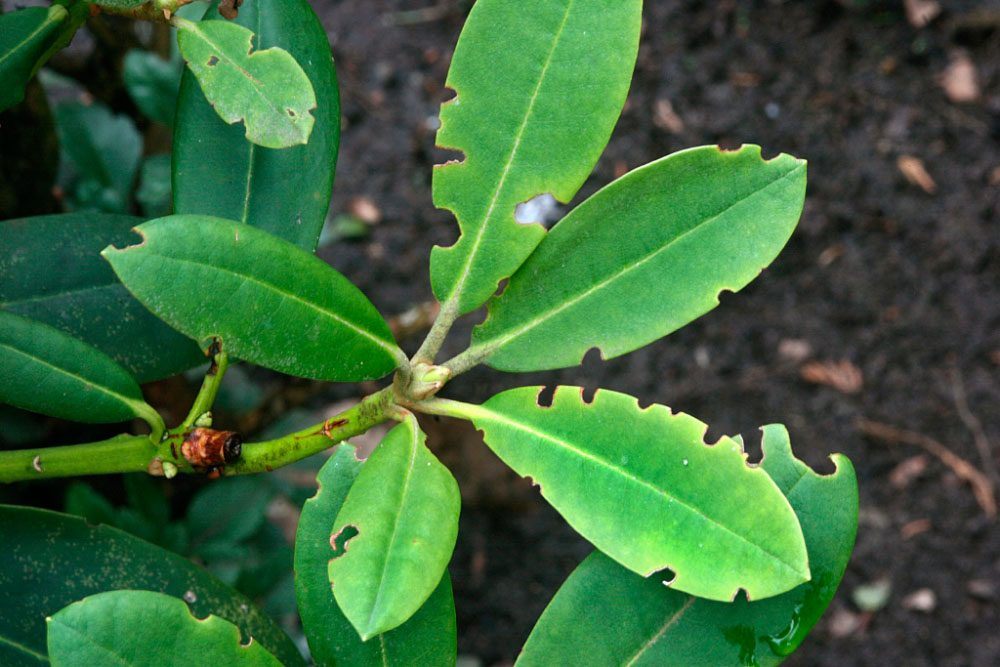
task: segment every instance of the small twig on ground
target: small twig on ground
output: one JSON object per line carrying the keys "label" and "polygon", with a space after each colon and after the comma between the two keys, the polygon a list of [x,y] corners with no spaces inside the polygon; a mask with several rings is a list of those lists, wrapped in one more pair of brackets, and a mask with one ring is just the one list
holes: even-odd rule
{"label": "small twig on ground", "polygon": [[436,21],[445,17],[452,10],[454,2],[446,1],[425,8],[387,13],[382,16],[383,25],[410,25]]}
{"label": "small twig on ground", "polygon": [[972,412],[968,403],[964,384],[961,373],[957,365],[953,365],[950,372],[952,392],[955,405],[959,418],[971,432],[984,468],[994,485],[1000,481],[995,460],[992,451],[992,446],[978,418]]}
{"label": "small twig on ground", "polygon": [[855,423],[856,428],[864,434],[883,441],[908,444],[918,446],[939,459],[946,465],[961,479],[969,483],[977,502],[990,519],[996,518],[997,506],[993,484],[991,480],[967,461],[955,454],[943,444],[921,433],[903,429],[887,424],[859,418]]}

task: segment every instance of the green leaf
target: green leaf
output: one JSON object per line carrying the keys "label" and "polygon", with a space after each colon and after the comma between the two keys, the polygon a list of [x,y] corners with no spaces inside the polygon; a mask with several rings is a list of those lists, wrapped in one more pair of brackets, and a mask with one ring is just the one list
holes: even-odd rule
{"label": "green leaf", "polygon": [[367,460],[336,517],[330,543],[343,552],[329,561],[328,575],[339,607],[364,641],[401,625],[421,607],[439,584],[453,551],[457,535],[460,502],[458,486],[451,474],[425,446],[425,436],[411,415],[387,435]]}
{"label": "green leaf", "polygon": [[588,349],[598,346],[605,360],[629,352],[671,332],[715,307],[721,290],[737,291],[750,282],[776,257],[796,226],[803,204],[806,180],[806,163],[784,154],[765,162],[758,146],[746,145],[736,151],[724,151],[712,146],[684,150],[631,172],[589,198],[561,221],[509,282],[503,294],[491,303],[487,320],[474,331],[471,355],[491,354],[487,362],[495,368],[518,372],[578,365]]}
{"label": "green leaf", "polygon": [[171,213],[171,171],[170,156],[166,154],[156,154],[145,158],[142,164],[140,183],[136,193],[136,200],[140,205],[145,216],[151,218],[166,216]]}
{"label": "green leaf", "polygon": [[431,257],[431,277],[435,295],[443,303],[456,298],[459,314],[474,310],[495,291],[500,280],[511,275],[546,235],[540,224],[519,224],[515,219],[515,206],[545,192],[557,199],[568,203],[585,180],[606,145],[625,100],[637,53],[641,16],[641,0],[543,0],[527,3],[513,3],[502,0],[481,0],[474,5],[458,43],[445,84],[456,92],[456,99],[442,105],[437,144],[464,152],[465,161],[435,167],[433,181],[434,205],[454,212],[462,235],[450,248],[434,247]]}
{"label": "green leaf", "polygon": [[839,454],[832,457],[838,470],[830,476],[818,475],[792,455],[787,432],[781,425],[764,426],[764,467],[779,486],[800,519],[814,579],[782,595],[751,603],[741,597],[731,604],[695,598],[663,587],[657,578],[643,579],[596,551],[568,577],[534,628],[516,665],[521,667],[563,664],[625,665],[657,667],[714,667],[718,665],[754,665],[762,667],[777,665],[799,645],[829,604],[846,568],[856,534],[858,500],[855,473],[849,460]]}
{"label": "green leaf", "polygon": [[343,276],[313,255],[266,232],[243,224],[200,215],[173,215],[136,226],[143,242],[120,250],[110,246],[102,252],[126,287],[148,308],[183,333],[206,344],[213,337],[221,337],[230,356],[303,378],[354,381],[383,377],[406,358],[393,341],[391,330],[364,295]]}
{"label": "green leaf", "polygon": [[111,212],[126,212],[140,162],[142,151],[142,140],[131,118],[124,115],[115,115],[106,107],[96,102],[88,105],[75,102],[67,102],[57,106],[54,114],[63,157],[78,175],[79,184],[73,195],[75,208],[94,208]]}
{"label": "green leaf", "polygon": [[49,49],[60,39],[62,25],[69,15],[65,7],[57,4],[47,8],[31,7],[0,15],[0,112],[23,100],[25,86]]}
{"label": "green leaf", "polygon": [[171,376],[204,362],[205,358],[196,344],[167,325],[151,313],[128,292],[98,253],[109,244],[125,245],[135,238],[130,230],[142,219],[128,216],[94,213],[73,213],[0,221],[0,308],[44,322],[94,346],[123,366],[141,383]]}
{"label": "green leaf", "polygon": [[178,42],[182,55],[199,82],[206,97],[221,118],[228,124],[244,121],[247,140],[262,147],[281,148],[307,143],[315,120],[309,111],[316,107],[316,98],[309,78],[291,55],[279,47],[254,50],[254,33],[240,25],[224,21],[207,20],[196,23],[178,19]]}
{"label": "green leaf", "polygon": [[168,125],[172,124],[183,68],[181,63],[163,59],[154,52],[141,49],[132,49],[125,56],[122,75],[124,84],[129,95],[143,114],[152,120]]}
{"label": "green leaf", "polygon": [[275,493],[265,476],[248,476],[221,479],[204,488],[195,495],[188,509],[186,522],[190,532],[193,549],[203,558],[208,559],[208,553],[225,551],[252,536],[265,522],[267,509]]}
{"label": "green leaf", "polygon": [[200,619],[192,615],[184,601],[164,594],[150,591],[111,591],[88,597],[61,610],[47,620],[49,656],[54,667],[91,667],[95,665],[119,665],[159,667],[186,667],[197,664],[264,666],[281,667],[281,663],[257,642],[241,645],[239,628],[228,621],[213,615]]}
{"label": "green leaf", "polygon": [[[315,250],[329,204],[339,143],[340,110],[337,80],[326,33],[307,0],[254,0],[243,5],[235,22],[254,31],[261,49],[277,45],[291,53],[310,78],[317,100],[314,128],[307,145],[277,150],[262,148],[246,141],[239,126],[229,126],[221,120],[204,97],[193,74],[185,71],[178,99],[173,148],[173,191],[175,212],[212,215],[255,225],[311,251]],[[207,15],[218,19],[217,3]]]}
{"label": "green leaf", "polygon": [[335,554],[330,539],[333,523],[363,465],[356,459],[354,446],[343,442],[320,471],[317,478],[319,488],[315,496],[305,502],[299,522],[295,548],[295,583],[300,615],[313,660],[321,667],[367,667],[376,663],[392,667],[432,667],[455,664],[457,652],[456,617],[450,578],[446,571],[437,587],[421,608],[405,623],[379,636],[377,641],[363,642],[338,606],[331,589],[328,574],[328,562]]}
{"label": "green leaf", "polygon": [[0,368],[4,369],[0,381],[0,401],[20,408],[75,421],[91,423],[118,422],[141,416],[155,430],[163,430],[163,419],[144,401],[139,387],[128,372],[98,350],[43,323],[9,313],[0,311]]}
{"label": "green leaf", "polygon": [[458,405],[453,414],[470,419],[484,434],[486,442],[515,472],[532,478],[542,494],[583,537],[630,570],[647,577],[667,567],[676,574],[670,587],[705,598],[730,601],[742,587],[753,600],[780,594],[809,579],[809,566],[800,525],[790,505],[763,469],[748,466],[741,444],[725,436],[710,447],[702,441],[708,426],[690,416],[656,404],[641,410],[635,397],[599,389],[590,405],[582,401],[582,388],[558,387],[550,408],[535,403],[541,387],[525,387],[499,393],[481,406]]}
{"label": "green leaf", "polygon": [[237,624],[245,641],[252,637],[287,666],[304,665],[295,646],[279,627],[247,599],[186,559],[107,526],[91,527],[81,519],[43,510],[0,506],[0,524],[3,528],[4,549],[0,549],[0,631],[0,663],[7,667],[36,666],[46,659],[46,617],[83,597],[110,590],[130,589],[155,591],[191,600],[190,606],[195,615],[202,617],[212,614]]}

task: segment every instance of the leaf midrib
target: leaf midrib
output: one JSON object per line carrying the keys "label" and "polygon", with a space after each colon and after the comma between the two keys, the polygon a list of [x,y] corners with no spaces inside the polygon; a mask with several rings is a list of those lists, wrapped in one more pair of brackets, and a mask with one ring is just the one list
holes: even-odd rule
{"label": "leaf midrib", "polygon": [[97,390],[123,403],[132,410],[134,417],[136,412],[135,405],[139,399],[130,398],[92,380],[71,372],[64,368],[56,366],[50,362],[42,358],[26,352],[5,342],[0,342],[0,347],[5,348],[16,354],[38,363],[48,368],[55,373],[75,380],[89,387]]}
{"label": "leaf midrib", "polygon": [[193,265],[237,277],[246,283],[252,283],[305,306],[330,318],[344,326],[369,339],[379,347],[388,353],[393,359],[397,360],[395,348],[373,334],[345,319],[337,314],[299,296],[292,292],[288,292],[271,283],[263,282],[251,276],[243,274],[216,264],[206,264],[198,261],[174,257],[150,252],[151,256],[159,257],[168,262],[174,262]]}
{"label": "leaf midrib", "polygon": [[[643,486],[661,497],[674,500],[677,505],[700,517],[710,524],[719,528],[744,543],[769,556],[797,576],[802,576],[801,572],[793,565],[780,556],[734,531],[724,524],[706,515],[695,507],[657,487],[636,475],[632,474],[608,461],[578,448],[556,436],[530,427],[520,422],[514,421],[501,414],[483,406],[476,406],[476,412],[529,434],[539,437],[606,468],[611,471]],[[539,480],[543,495],[545,495],[545,485]]]}
{"label": "leaf midrib", "polygon": [[68,16],[68,12],[63,8],[63,16],[59,18],[53,18],[52,10],[56,7],[61,5],[54,5],[49,7],[45,19],[40,23],[36,29],[6,53],[0,56],[0,67],[9,58],[11,58],[32,41],[52,23],[61,23]]}
{"label": "leaf midrib", "polygon": [[500,197],[502,191],[522,140],[526,132],[526,128],[534,110],[538,95],[541,89],[566,25],[575,0],[569,0],[563,17],[543,66],[520,127],[515,135],[511,150],[498,180],[486,212],[483,216],[460,275],[459,279],[452,288],[448,301],[461,299],[463,288],[471,273],[472,263],[479,251],[486,228]]}
{"label": "leaf midrib", "polygon": [[676,611],[671,615],[667,619],[661,628],[647,641],[639,647],[637,651],[622,667],[630,667],[635,664],[637,660],[660,640],[668,629],[677,623],[686,612],[695,602],[697,598],[693,596],[688,596],[688,600]]}
{"label": "leaf midrib", "polygon": [[122,284],[117,279],[106,283],[96,283],[82,287],[78,287],[50,293],[40,294],[33,296],[16,300],[0,301],[0,308],[6,309],[11,307],[15,307],[46,300],[71,297],[75,295],[91,291],[101,291],[121,285]]}
{"label": "leaf midrib", "polygon": [[399,509],[394,513],[393,527],[390,534],[390,538],[383,564],[382,572],[379,578],[379,584],[368,620],[368,629],[374,623],[385,588],[385,580],[394,545],[398,535],[399,519],[406,501],[415,468],[416,460],[420,445],[418,428],[414,417],[410,417],[414,421],[407,423],[412,435],[410,442],[411,454],[402,491],[400,495]]}
{"label": "leaf midrib", "polygon": [[[687,237],[704,229],[734,208],[745,203],[794,175],[805,166],[799,164],[793,169],[759,189],[734,201],[725,208],[675,237],[665,244],[650,252],[598,282],[572,298],[543,312],[519,328],[501,337],[491,340],[482,341],[470,347],[471,350],[489,349],[491,354],[512,340],[526,333],[567,309],[573,306],[632,271],[650,261]],[[489,319],[479,326],[486,326]]]}
{"label": "leaf midrib", "polygon": [[44,664],[50,664],[50,661],[47,655],[38,652],[19,642],[1,634],[0,635],[0,644],[8,646],[17,651],[19,651],[35,659]]}

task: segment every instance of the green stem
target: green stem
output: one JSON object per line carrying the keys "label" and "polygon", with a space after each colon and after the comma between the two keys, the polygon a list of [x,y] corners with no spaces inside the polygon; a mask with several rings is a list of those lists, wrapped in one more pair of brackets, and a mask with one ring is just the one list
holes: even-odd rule
{"label": "green stem", "polygon": [[448,399],[434,397],[420,402],[415,406],[422,412],[428,414],[445,416],[469,420],[476,416],[488,414],[481,406]]}
{"label": "green stem", "polygon": [[366,397],[355,406],[317,425],[299,432],[270,441],[243,444],[240,460],[222,470],[222,474],[227,476],[271,471],[322,451],[347,439],[361,434],[392,416],[393,387],[390,385],[375,393]]}
{"label": "green stem", "polygon": [[201,387],[194,401],[187,417],[181,425],[184,431],[189,430],[201,416],[210,411],[222,382],[223,377],[228,366],[228,356],[217,338],[210,348],[212,363],[206,374]]}
{"label": "green stem", "polygon": [[413,364],[422,362],[431,365],[439,352],[450,329],[459,315],[458,310],[458,297],[453,297],[443,304],[431,328],[421,346],[412,359]]}
{"label": "green stem", "polygon": [[0,452],[0,483],[57,477],[145,471],[156,452],[156,448],[147,435],[135,436],[122,434],[106,440],[84,444]]}
{"label": "green stem", "polygon": [[[170,431],[167,438],[155,446],[149,436],[120,435],[103,441],[75,445],[0,452],[0,483],[56,477],[149,471],[151,462],[156,458],[176,465],[183,472],[193,472],[190,466],[180,455],[180,446],[188,430],[178,426]],[[226,476],[270,471],[310,456],[366,431],[372,427],[398,414],[393,403],[393,389],[391,385],[363,399],[355,406],[308,429],[275,440],[243,444],[240,460],[220,471]]]}
{"label": "green stem", "polygon": [[495,348],[471,346],[457,356],[439,365],[450,370],[450,377],[453,378],[460,374],[465,372],[475,366],[485,362],[494,352]]}

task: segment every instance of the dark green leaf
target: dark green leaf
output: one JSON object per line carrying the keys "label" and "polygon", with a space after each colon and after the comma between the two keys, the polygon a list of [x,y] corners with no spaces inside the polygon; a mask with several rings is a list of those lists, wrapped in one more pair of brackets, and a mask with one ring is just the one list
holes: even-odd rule
{"label": "dark green leaf", "polygon": [[267,508],[275,493],[264,476],[223,478],[203,488],[194,498],[189,506],[186,522],[190,532],[194,551],[207,560],[212,551],[223,552],[253,535],[265,521]]}
{"label": "dark green leaf", "polygon": [[711,602],[664,588],[658,578],[642,579],[597,551],[587,558],[561,587],[532,632],[516,665],[523,667],[556,665],[627,665],[657,667],[715,667],[719,665],[754,665],[761,667],[777,665],[797,647],[827,607],[843,575],[854,541],[857,525],[857,486],[853,468],[845,456],[832,456],[838,470],[830,476],[819,476],[792,455],[786,430],[780,425],[765,426],[763,466],[786,496],[799,517],[806,540],[813,580],[777,597],[749,603],[742,596],[732,603]]}
{"label": "dark green leaf", "polygon": [[66,491],[65,512],[84,518],[92,525],[102,524],[116,526],[115,510],[108,500],[88,485],[82,482],[73,482]]}
{"label": "dark green leaf", "polygon": [[74,213],[0,221],[0,308],[44,322],[96,347],[123,366],[141,383],[170,376],[204,362],[205,358],[196,344],[161,321],[137,301],[118,280],[111,268],[98,253],[109,244],[124,246],[136,239],[131,230],[142,219],[126,216],[92,213]]}
{"label": "dark green leaf", "polygon": [[707,426],[690,416],[655,404],[642,410],[634,397],[600,389],[589,404],[583,402],[581,388],[559,387],[549,408],[535,404],[542,387],[525,387],[499,393],[482,405],[457,407],[454,414],[468,418],[483,432],[487,444],[519,474],[531,477],[543,495],[582,536],[630,570],[647,577],[667,567],[675,573],[672,588],[710,599],[729,601],[743,588],[754,600],[779,594],[809,579],[810,573],[804,540],[796,515],[771,478],[761,468],[748,466],[741,444],[725,436],[710,447],[703,442]]}
{"label": "dark green leaf", "polygon": [[[241,127],[226,125],[206,101],[192,73],[185,71],[178,100],[173,153],[173,191],[175,212],[213,215],[246,223],[265,229],[310,251],[314,250],[328,210],[339,141],[340,109],[336,76],[326,33],[306,0],[256,0],[243,4],[236,22],[254,31],[260,49],[278,46],[290,52],[308,75],[316,95],[317,107],[312,113],[316,121],[307,145],[278,150],[262,148],[246,141]],[[206,16],[219,19],[216,4]]]}
{"label": "dark green leaf", "polygon": [[193,616],[184,601],[158,592],[129,590],[105,592],[88,597],[61,610],[47,620],[49,656],[54,667],[92,667],[96,665],[109,665],[163,667],[187,667],[198,664],[282,667],[281,663],[257,642],[241,645],[240,629],[228,621],[213,615],[203,619]]}
{"label": "dark green leaf", "polygon": [[457,536],[460,501],[457,484],[449,472],[426,447],[424,435],[412,415],[388,434],[370,456],[351,488],[334,522],[330,543],[343,550],[329,562],[328,574],[338,606],[364,641],[401,625],[422,606],[439,584],[452,554]]}
{"label": "dark green leaf", "polygon": [[806,181],[806,163],[784,154],[770,160],[762,161],[759,147],[747,145],[736,151],[724,151],[712,146],[684,150],[631,172],[597,193],[566,216],[511,279],[503,294],[491,303],[487,320],[474,331],[472,354],[492,353],[487,363],[500,370],[527,371],[578,365],[589,348],[599,347],[605,360],[629,352],[673,331],[715,307],[721,290],[737,291],[755,278],[777,255],[795,228],[802,208]]}
{"label": "dark green leaf", "polygon": [[313,659],[319,667],[367,667],[376,663],[394,667],[435,667],[455,664],[457,645],[455,611],[450,579],[446,571],[437,587],[421,608],[404,624],[379,636],[377,641],[363,642],[336,603],[327,573],[328,562],[335,555],[330,540],[334,520],[362,466],[356,458],[353,446],[343,443],[318,474],[319,489],[314,497],[306,502],[300,518],[295,549],[295,582],[300,614]]}
{"label": "dark green leaf", "polygon": [[59,39],[63,23],[69,15],[65,7],[57,4],[47,8],[31,7],[0,15],[0,112],[23,100],[25,86],[46,53]]}
{"label": "dark green leaf", "polygon": [[143,399],[140,389],[128,372],[98,350],[45,324],[9,313],[0,311],[0,367],[3,371],[0,381],[0,401],[20,408],[71,420],[93,423],[125,421],[140,416],[153,427],[164,425],[161,417]]}
{"label": "dark green leaf", "polygon": [[164,525],[169,521],[170,513],[170,505],[162,487],[158,484],[157,479],[146,473],[131,473],[123,477],[127,500],[130,506],[139,512],[148,523],[157,527]]}
{"label": "dark green leaf", "polygon": [[199,22],[182,21],[178,22],[178,44],[190,70],[195,74],[207,99],[226,124],[244,121],[247,140],[262,147],[281,148],[307,143],[315,120],[309,111],[316,107],[316,99],[308,76],[288,52],[278,47],[254,50],[254,32],[239,25],[225,21],[208,20]]}
{"label": "dark green leaf", "polygon": [[202,343],[221,336],[231,358],[238,358],[279,371],[307,378],[350,381],[380,378],[391,371],[406,358],[393,341],[391,330],[364,295],[347,279],[312,254],[255,227],[216,218],[194,215],[175,215],[141,224],[136,229],[144,241],[121,250],[110,246],[102,252],[125,285],[144,305],[177,329]]}
{"label": "dark green leaf", "polygon": [[132,120],[125,115],[115,115],[106,107],[96,102],[86,105],[76,102],[67,102],[56,106],[54,113],[62,154],[79,179],[80,186],[74,196],[75,208],[91,208],[112,212],[126,212],[141,158],[142,140]]}
{"label": "dark green leaf", "polygon": [[172,125],[183,68],[182,62],[165,60],[155,53],[140,49],[133,49],[127,53],[124,60],[122,76],[126,89],[138,108],[149,118],[167,125]]}
{"label": "dark green leaf", "polygon": [[464,152],[464,161],[436,167],[433,174],[434,205],[454,212],[462,233],[455,246],[432,250],[431,275],[435,295],[443,303],[456,298],[459,313],[471,312],[493,294],[500,280],[512,274],[543,238],[546,230],[539,224],[519,224],[515,219],[515,207],[541,193],[549,193],[567,203],[586,179],[604,148],[624,104],[637,53],[641,16],[641,0],[537,0],[523,4],[501,0],[480,0],[473,7],[456,48],[446,84],[456,92],[455,99],[442,105],[438,145]]}
{"label": "dark green leaf", "polygon": [[3,528],[4,549],[0,549],[0,631],[0,663],[7,667],[36,666],[46,660],[46,618],[72,602],[103,591],[125,589],[150,590],[192,600],[191,610],[200,618],[212,614],[237,624],[245,641],[251,636],[287,666],[304,664],[295,645],[279,628],[247,599],[187,560],[112,528],[89,526],[81,519],[43,510],[0,506],[0,524]]}
{"label": "dark green leaf", "polygon": [[170,156],[165,154],[158,154],[147,157],[142,164],[139,187],[136,193],[136,199],[142,209],[144,215],[151,218],[166,216],[171,213],[171,175]]}

